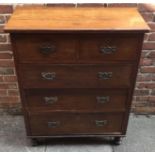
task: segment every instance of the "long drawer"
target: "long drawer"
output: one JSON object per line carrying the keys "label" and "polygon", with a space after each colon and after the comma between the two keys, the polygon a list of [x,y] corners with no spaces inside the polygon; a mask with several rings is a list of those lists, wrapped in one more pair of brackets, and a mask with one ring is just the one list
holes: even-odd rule
{"label": "long drawer", "polygon": [[103,113],[58,113],[54,112],[56,113],[50,113],[34,114],[29,116],[31,133],[32,136],[44,136],[61,135],[84,134],[109,134],[111,133],[116,134],[120,134],[122,131],[122,126],[123,114],[125,113],[113,113],[109,114]]}
{"label": "long drawer", "polygon": [[20,77],[24,88],[116,88],[125,88],[130,86],[131,80],[132,69],[133,65],[117,65],[119,64],[111,65],[59,65],[29,65],[25,64],[27,65],[20,65],[19,69],[20,73]]}
{"label": "long drawer", "polygon": [[29,109],[29,111],[80,111],[96,111],[100,112],[109,111],[109,112],[114,111],[125,111],[126,104],[127,98],[127,90],[116,90],[96,89],[74,89],[70,90],[62,89],[46,89],[40,90],[27,90],[25,91],[26,99],[27,100],[26,105]]}

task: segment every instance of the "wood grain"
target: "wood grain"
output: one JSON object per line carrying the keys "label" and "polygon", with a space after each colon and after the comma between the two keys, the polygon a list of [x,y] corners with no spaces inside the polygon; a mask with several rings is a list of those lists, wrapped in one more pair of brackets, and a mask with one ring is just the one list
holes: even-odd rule
{"label": "wood grain", "polygon": [[[148,32],[149,28],[135,8],[75,8],[66,8],[26,7],[20,7],[14,12],[5,29],[7,32],[11,32],[11,38],[16,68],[24,113],[27,135],[33,138],[39,137],[64,136],[89,136],[93,135],[124,136],[126,133],[131,104],[142,47],[144,32]],[[96,98],[97,95],[111,96],[108,104],[102,105],[97,105]],[[40,50],[46,44],[47,49],[52,45],[56,46],[56,50],[48,55],[44,55]],[[107,47],[116,47],[115,52],[109,54],[101,53],[100,48]],[[101,120],[108,119],[108,124],[99,128],[95,126],[94,120]],[[112,72],[112,76],[105,80],[98,76],[100,72]],[[57,104],[47,105],[47,97],[54,97],[58,97]],[[54,80],[48,80],[42,77],[42,73],[54,73]],[[54,122],[56,121],[61,122],[59,127],[54,128],[48,127],[48,122]]]}
{"label": "wood grain", "polygon": [[[105,111],[112,112],[119,111],[124,111],[126,110],[126,106],[127,96],[128,94],[126,89],[107,90],[105,89],[73,89],[69,90],[63,89],[43,89],[33,90],[34,89],[25,91],[25,94],[27,102],[26,105],[25,105],[30,113],[32,113],[35,111],[39,111],[37,112],[44,111],[58,111],[58,112],[62,111],[71,112],[69,111],[75,112],[79,111],[92,112],[107,112]],[[50,97],[55,98],[57,98],[55,102],[49,102],[44,98],[49,98],[50,101]],[[109,99],[104,99],[104,103],[103,101],[102,103],[103,99],[99,99],[104,97]]]}
{"label": "wood grain", "polygon": [[[108,134],[112,132],[116,133],[118,134],[122,132],[121,125],[123,117],[123,113],[119,113],[111,115],[112,114],[102,113],[57,113],[53,112],[55,113],[41,113],[33,115],[34,114],[30,115],[31,134],[34,136],[45,136],[69,134],[95,134]],[[106,120],[107,122],[107,124],[102,126],[96,126],[96,121],[100,120],[98,121]],[[48,123],[50,122],[56,122],[59,124],[55,126],[57,127],[48,127]]]}
{"label": "wood grain", "polygon": [[[126,88],[130,87],[131,81],[132,81],[131,77],[132,73],[133,65],[126,65],[122,66],[117,64],[114,65],[116,66],[110,65],[23,65],[19,68],[20,72],[20,77],[22,81],[22,84],[24,88]],[[42,77],[41,73],[55,73],[55,78],[52,80],[48,80]],[[99,72],[108,72],[112,73],[112,77],[108,79],[103,79],[99,77]]]}
{"label": "wood grain", "polygon": [[74,8],[70,7],[66,8],[60,7],[53,8],[47,7],[42,7],[44,6],[40,7],[17,7],[17,8],[9,21],[5,27],[5,31],[10,32],[21,31],[25,32],[30,31],[68,31],[66,30],[71,31],[71,30],[78,31],[90,31],[88,30],[96,31],[100,30],[101,31],[123,31],[127,30],[134,31],[141,31],[145,32],[149,30],[149,28],[142,18],[138,12],[136,8],[97,8],[89,7]]}
{"label": "wood grain", "polygon": [[[45,33],[39,34],[34,34],[19,34],[15,36],[17,54],[19,58],[18,62],[23,63],[59,63],[57,64],[64,63],[102,63],[112,61],[134,61],[137,57],[137,51],[139,47],[139,43],[142,41],[141,36],[135,34],[129,34],[125,33],[121,34],[117,33],[113,34],[104,33],[100,34],[84,34],[80,33],[76,34],[43,34]],[[41,48],[43,46],[47,47],[51,46],[55,46],[55,50],[46,54],[42,53]],[[110,53],[101,53],[101,49],[107,47],[115,47],[117,51]]]}
{"label": "wood grain", "polygon": [[[20,62],[33,62],[39,63],[37,62],[46,63],[64,63],[66,62],[75,63],[77,53],[78,53],[77,49],[78,41],[77,43],[77,38],[73,35],[65,34],[67,35],[59,34],[61,35],[51,34],[52,35],[46,34],[26,34],[24,35],[20,34],[15,36],[17,52],[19,59]],[[44,53],[43,52],[41,49],[43,47],[48,48],[48,47],[52,47],[56,48],[52,51],[51,51]]]}

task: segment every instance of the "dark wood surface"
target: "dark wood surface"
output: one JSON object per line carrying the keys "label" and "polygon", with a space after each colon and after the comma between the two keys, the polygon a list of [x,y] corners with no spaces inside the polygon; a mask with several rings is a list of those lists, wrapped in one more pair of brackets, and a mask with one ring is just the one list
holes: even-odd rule
{"label": "dark wood surface", "polygon": [[[11,32],[11,39],[15,61],[16,70],[19,84],[26,127],[27,135],[31,137],[72,136],[96,135],[123,136],[126,134],[129,115],[139,62],[144,34],[149,29],[136,9],[120,9],[116,8],[106,9],[81,8],[75,9],[65,8],[45,9],[41,7],[33,8],[22,7],[16,10],[5,29],[7,32]],[[43,25],[40,20],[47,17]],[[63,20],[60,27],[60,17]],[[79,24],[74,23],[76,18]],[[96,97],[102,97],[99,101]],[[107,124],[103,125],[105,119]],[[97,126],[94,121],[98,121]],[[62,12],[65,14],[57,14]],[[54,20],[46,20],[52,18]]]}
{"label": "dark wood surface", "polygon": [[[31,133],[34,135],[44,136],[47,135],[52,135],[75,134],[108,134],[112,132],[118,133],[118,134],[122,132],[122,128],[121,128],[123,116],[123,113],[113,114],[114,115],[102,113],[56,113],[52,112],[54,113],[43,113],[39,114],[31,115],[30,119]],[[102,123],[104,121],[106,122],[103,126]],[[97,124],[97,120],[99,122],[100,120],[100,124]],[[51,127],[50,125],[51,122]]]}
{"label": "dark wood surface", "polygon": [[27,101],[25,106],[26,106],[28,110],[32,113],[35,111],[49,111],[53,112],[54,111],[58,111],[58,112],[62,111],[71,112],[69,111],[75,112],[79,111],[90,112],[107,112],[105,111],[113,112],[118,111],[118,112],[127,110],[126,109],[127,95],[127,90],[125,89],[108,90],[106,89],[73,89],[69,90],[63,89],[39,89],[35,90],[29,90],[25,91],[26,99]]}
{"label": "dark wood surface", "polygon": [[[106,61],[132,61],[136,59],[137,55],[137,51],[139,47],[139,43],[141,39],[141,37],[137,35],[124,33],[122,34],[117,33],[113,34],[109,34],[93,35],[86,35],[81,37],[80,42],[80,47],[79,45],[80,50],[79,57],[79,61],[89,63],[95,63],[100,62],[98,63],[103,63]],[[111,47],[117,49],[113,52],[107,53],[101,50],[105,49],[107,47]]]}
{"label": "dark wood surface", "polygon": [[[107,64],[109,65],[72,65],[37,65],[33,64],[31,65],[27,65],[23,64],[25,65],[20,65],[20,75],[22,83],[24,88],[126,88],[130,86],[131,82],[131,77],[133,65],[121,65],[117,64],[113,65]],[[52,79],[47,79],[42,76],[42,73],[47,74],[53,74],[56,76],[51,80]],[[101,74],[111,74],[111,77],[107,77],[103,75],[103,79]]]}
{"label": "dark wood surface", "polygon": [[[79,33],[74,35],[72,34],[20,34],[16,35],[16,44],[17,52],[19,59],[20,63],[103,63],[106,61],[132,61],[136,59],[140,41],[141,41],[141,37],[136,34],[125,34],[127,33],[119,34],[120,33],[112,34],[97,34],[88,35],[90,34],[84,35]],[[110,51],[107,53],[101,50],[109,47],[116,48],[115,52]],[[48,47],[52,48],[48,52],[44,52],[42,48],[46,48]]]}
{"label": "dark wood surface", "polygon": [[[53,62],[63,63],[67,62],[74,63],[76,59],[77,49],[77,47],[78,43],[76,37],[73,36],[75,35],[67,35],[69,34],[63,35],[51,35],[39,34],[41,35],[35,34],[37,35],[31,34],[19,34],[15,36],[16,38],[16,46],[18,54],[19,60],[21,62],[28,62],[39,63],[37,62],[46,63],[55,63]],[[44,49],[42,48],[48,48],[46,47],[51,47],[51,50],[48,52],[44,52]]]}

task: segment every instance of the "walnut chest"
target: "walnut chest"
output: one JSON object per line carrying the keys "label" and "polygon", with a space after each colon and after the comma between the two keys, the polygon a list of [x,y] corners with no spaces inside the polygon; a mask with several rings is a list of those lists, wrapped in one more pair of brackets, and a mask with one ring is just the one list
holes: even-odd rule
{"label": "walnut chest", "polygon": [[18,79],[27,134],[27,136],[33,139],[36,138],[62,136],[96,136],[101,135],[114,137],[115,142],[119,142],[120,138],[125,136],[127,127],[132,98],[138,67],[141,51],[143,41],[144,33],[149,31],[149,28],[135,8],[94,8],[90,7],[74,8],[70,7],[66,8],[48,7],[18,7],[15,11],[5,27],[5,31],[10,33]]}

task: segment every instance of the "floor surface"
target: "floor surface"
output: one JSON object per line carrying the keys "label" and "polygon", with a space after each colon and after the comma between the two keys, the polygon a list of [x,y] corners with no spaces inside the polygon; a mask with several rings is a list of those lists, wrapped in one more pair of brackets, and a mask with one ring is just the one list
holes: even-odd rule
{"label": "floor surface", "polygon": [[147,116],[137,115],[131,114],[127,133],[127,137],[123,138],[122,144],[118,146],[111,145],[109,141],[102,137],[98,138],[56,138],[45,141],[42,145],[36,146],[31,146],[30,140],[26,138],[23,118],[24,117],[20,116],[0,115],[0,152],[31,152],[35,151],[40,152],[133,152],[146,152],[146,151],[150,152],[154,152],[155,150],[155,116]]}

